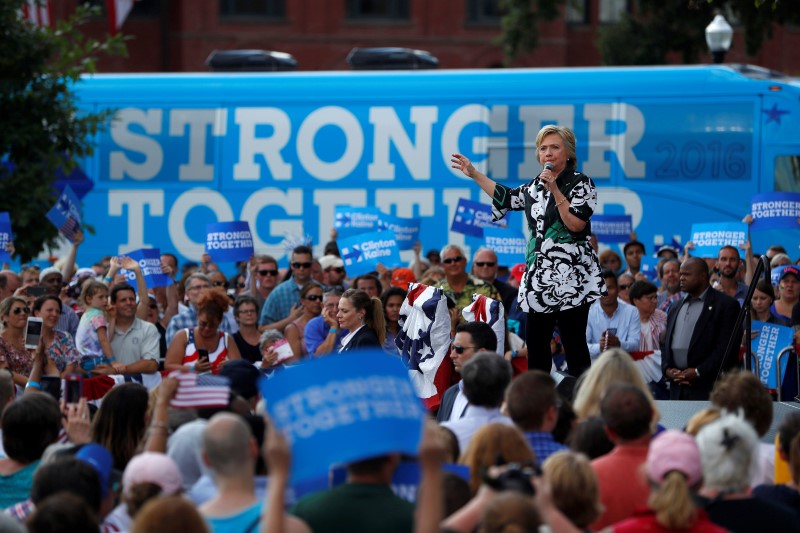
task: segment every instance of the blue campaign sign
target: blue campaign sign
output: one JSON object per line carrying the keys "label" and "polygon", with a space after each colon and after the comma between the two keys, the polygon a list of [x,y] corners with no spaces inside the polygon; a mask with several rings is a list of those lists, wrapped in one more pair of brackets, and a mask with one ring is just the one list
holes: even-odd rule
{"label": "blue campaign sign", "polygon": [[740,244],[747,240],[747,225],[742,222],[718,222],[714,223],[693,224],[692,227],[690,240],[694,243],[694,249],[690,252],[693,256],[705,258],[716,258],[721,247],[728,245],[736,247],[738,250]]}
{"label": "blue campaign sign", "polygon": [[451,226],[450,230],[456,232],[475,237],[482,238],[484,234],[482,230],[486,227],[507,228],[507,222],[504,218],[494,223],[492,219],[492,209],[489,205],[462,198],[458,202]]}
{"label": "blue campaign sign", "polygon": [[6,248],[11,241],[13,241],[13,237],[9,213],[7,212],[0,212],[0,262],[10,262],[11,258],[9,253]]}
{"label": "blue campaign sign", "polygon": [[527,245],[527,239],[521,231],[515,230],[509,228],[505,229],[487,227],[483,229],[485,245],[496,253],[498,260],[498,264],[502,266],[511,266],[525,261]]}
{"label": "blue campaign sign", "polygon": [[378,208],[370,207],[337,206],[334,210],[334,227],[337,231],[339,237],[349,237],[357,234],[377,231],[379,222],[384,215]]}
{"label": "blue campaign sign", "polygon": [[[141,269],[148,289],[172,285],[173,281],[170,277],[162,272],[161,268],[160,249],[139,249],[126,254],[132,259],[137,261]],[[123,269],[119,271],[124,274],[131,285],[137,291],[137,286],[134,272]]]}
{"label": "blue campaign sign", "polygon": [[75,233],[81,227],[80,200],[68,184],[59,196],[55,204],[46,215],[49,221],[66,237],[73,242]]}
{"label": "blue campaign sign", "polygon": [[657,270],[658,258],[643,256],[641,259],[640,267],[640,271],[651,280],[655,280],[657,278],[658,274]]}
{"label": "blue campaign sign", "polygon": [[754,230],[775,229],[800,229],[800,193],[777,192],[775,193],[766,193],[753,195],[751,201],[751,215],[754,220],[750,228]]}
{"label": "blue campaign sign", "polygon": [[293,483],[316,479],[327,474],[332,466],[393,452],[415,455],[421,436],[425,412],[408,377],[408,371],[398,358],[389,356],[380,351],[370,350],[311,360],[289,371],[281,372],[269,379],[261,378],[260,387],[270,414],[276,426],[286,434],[292,453]]}
{"label": "blue campaign sign", "polygon": [[629,242],[632,231],[632,219],[631,215],[613,215],[593,214],[591,221],[592,232],[596,235],[599,242],[606,243],[620,243]]}
{"label": "blue campaign sign", "polygon": [[397,240],[399,250],[406,250],[413,249],[415,244],[419,239],[421,218],[402,218],[387,214],[381,213],[379,220],[377,222],[377,230],[382,231],[390,230],[394,233]]}
{"label": "blue campaign sign", "polygon": [[[759,363],[759,377],[762,383],[769,388],[778,389],[776,366],[778,354],[781,350],[792,345],[794,332],[794,328],[756,321],[752,321],[752,329],[759,332],[750,343],[753,354],[757,356]],[[786,370],[789,357],[784,357],[781,362],[781,375],[783,379],[786,375]]]}
{"label": "blue campaign sign", "polygon": [[393,231],[379,231],[381,232],[363,233],[337,240],[338,245],[348,276],[352,277],[375,271],[378,263],[380,263],[388,268],[395,268],[401,264],[399,253],[398,242]]}
{"label": "blue campaign sign", "polygon": [[248,222],[244,221],[212,223],[206,226],[206,251],[214,261],[222,262],[248,261],[254,254],[254,245]]}

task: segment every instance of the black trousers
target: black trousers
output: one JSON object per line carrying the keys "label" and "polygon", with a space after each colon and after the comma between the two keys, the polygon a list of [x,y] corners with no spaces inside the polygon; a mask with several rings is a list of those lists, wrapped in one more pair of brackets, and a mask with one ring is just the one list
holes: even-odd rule
{"label": "black trousers", "polygon": [[581,306],[562,311],[547,313],[529,312],[526,327],[526,341],[528,348],[528,365],[530,369],[538,369],[549,373],[552,365],[552,356],[550,344],[555,326],[558,327],[567,362],[569,374],[578,377],[592,365],[586,340],[586,335],[590,302]]}

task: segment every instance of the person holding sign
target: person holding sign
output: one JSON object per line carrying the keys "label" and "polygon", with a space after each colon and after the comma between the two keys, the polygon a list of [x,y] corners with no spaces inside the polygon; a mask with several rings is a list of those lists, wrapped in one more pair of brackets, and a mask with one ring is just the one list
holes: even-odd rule
{"label": "person holding sign", "polygon": [[349,289],[343,293],[339,303],[337,317],[340,328],[348,329],[350,333],[342,339],[339,354],[360,349],[373,348],[380,349],[385,341],[385,335],[386,329],[382,303],[379,298],[370,298],[365,291],[358,289]]}
{"label": "person holding sign", "polygon": [[587,369],[591,362],[585,336],[590,305],[606,292],[597,256],[589,241],[591,230],[590,219],[597,204],[597,193],[592,179],[576,170],[575,134],[568,128],[548,124],[536,136],[536,148],[543,171],[529,183],[513,189],[497,183],[476,169],[466,157],[460,154],[452,154],[452,166],[477,182],[481,189],[493,199],[493,218],[500,219],[510,210],[524,210],[532,237],[529,243],[526,260],[527,270],[522,277],[519,293],[520,308],[528,314],[526,337],[529,353],[529,367],[549,372],[552,365],[550,342],[553,329],[557,324],[563,340],[570,373],[577,376]]}
{"label": "person holding sign", "polygon": [[164,366],[165,370],[194,371],[200,373],[211,372],[217,375],[225,361],[240,358],[240,354],[237,346],[230,335],[220,330],[224,314],[229,304],[229,299],[223,288],[206,288],[200,294],[197,301],[197,326],[180,330],[175,336],[169,346]]}

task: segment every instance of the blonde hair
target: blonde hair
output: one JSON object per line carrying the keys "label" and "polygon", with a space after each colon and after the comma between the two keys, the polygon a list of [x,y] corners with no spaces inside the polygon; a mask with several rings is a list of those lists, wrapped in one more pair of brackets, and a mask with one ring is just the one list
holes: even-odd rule
{"label": "blonde hair", "polygon": [[544,463],[542,468],[550,485],[553,503],[574,525],[581,529],[586,528],[598,518],[603,512],[603,507],[600,502],[599,486],[597,478],[589,460],[585,455],[571,451],[561,451],[550,455]]}
{"label": "blonde hair", "polygon": [[93,280],[84,283],[80,297],[80,301],[83,306],[88,307],[89,305],[89,299],[102,292],[105,292],[108,297],[109,291],[108,286],[101,282]]}
{"label": "blonde hair", "polygon": [[689,420],[686,427],[685,432],[695,437],[703,427],[716,420],[721,417],[721,413],[716,407],[710,407],[701,410],[694,414]]}
{"label": "blonde hair", "polygon": [[677,471],[667,473],[661,485],[655,485],[651,487],[651,492],[647,503],[655,512],[657,522],[667,529],[688,529],[695,522],[697,513],[690,491],[683,474]]}
{"label": "blonde hair", "polygon": [[516,427],[499,423],[491,423],[484,426],[475,433],[465,451],[463,451],[459,463],[468,466],[470,470],[470,488],[475,494],[482,483],[482,475],[486,468],[496,465],[500,456],[505,463],[535,463],[535,455],[525,437]]}
{"label": "blonde hair", "polygon": [[537,508],[532,498],[517,492],[500,492],[488,502],[482,516],[478,529],[478,533],[537,533],[542,522]]}
{"label": "blonde hair", "polygon": [[604,352],[581,377],[573,404],[573,408],[579,419],[586,419],[600,415],[600,404],[603,397],[610,386],[616,383],[630,384],[641,390],[647,398],[653,412],[652,429],[655,430],[660,414],[650,391],[634,361],[627,352],[619,348],[613,348]]}
{"label": "blonde hair", "polygon": [[538,133],[536,137],[535,144],[538,154],[538,150],[546,136],[552,134],[558,135],[562,140],[567,153],[568,162],[575,166],[577,165],[576,148],[576,139],[572,130],[564,126],[550,125],[545,125]]}

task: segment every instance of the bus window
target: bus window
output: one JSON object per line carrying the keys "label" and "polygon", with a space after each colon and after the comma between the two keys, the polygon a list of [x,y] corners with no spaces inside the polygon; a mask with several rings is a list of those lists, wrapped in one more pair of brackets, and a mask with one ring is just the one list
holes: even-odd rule
{"label": "bus window", "polygon": [[800,192],[800,155],[793,155],[791,156],[778,156],[775,158],[774,185],[775,192]]}

